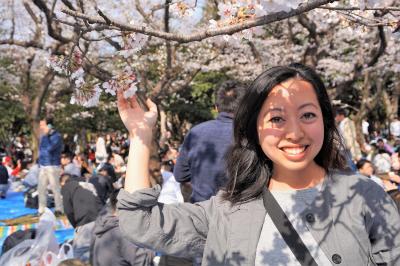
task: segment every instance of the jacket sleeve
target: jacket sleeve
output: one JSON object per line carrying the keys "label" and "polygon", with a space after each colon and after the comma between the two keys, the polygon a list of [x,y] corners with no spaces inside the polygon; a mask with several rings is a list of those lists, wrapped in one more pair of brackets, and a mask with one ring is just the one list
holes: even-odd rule
{"label": "jacket sleeve", "polygon": [[122,234],[137,245],[161,252],[166,254],[189,258],[202,255],[209,228],[208,223],[211,213],[213,204],[212,200],[202,202],[195,204],[186,203],[167,205],[156,202],[160,192],[160,186],[155,186],[157,187],[145,189],[131,193],[121,190],[118,196],[118,208],[119,224]]}
{"label": "jacket sleeve", "polygon": [[191,178],[189,156],[188,154],[190,149],[189,145],[191,136],[189,131],[189,133],[185,138],[178,156],[174,169],[173,173],[175,178],[177,182],[191,182]]}
{"label": "jacket sleeve", "polygon": [[376,189],[370,189],[364,194],[368,196],[364,205],[364,209],[365,225],[370,238],[372,256],[375,262],[379,265],[400,265],[400,218],[399,211],[390,196],[382,189],[376,185]]}
{"label": "jacket sleeve", "polygon": [[141,248],[138,247],[126,239],[121,236],[121,243],[120,247],[121,249],[121,254],[123,258],[127,263],[127,265],[138,266],[143,266],[152,265],[151,263],[154,257],[154,252],[151,251],[147,249]]}

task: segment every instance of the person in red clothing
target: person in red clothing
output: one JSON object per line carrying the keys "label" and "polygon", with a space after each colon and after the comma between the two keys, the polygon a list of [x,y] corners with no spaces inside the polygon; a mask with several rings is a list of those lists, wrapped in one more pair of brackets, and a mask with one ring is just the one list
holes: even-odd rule
{"label": "person in red clothing", "polygon": [[12,170],[12,158],[9,156],[5,156],[2,161],[2,164],[5,168],[6,166],[7,171],[9,176],[11,176]]}
{"label": "person in red clothing", "polygon": [[14,168],[12,169],[11,176],[17,177],[21,171],[22,169],[22,164],[20,158],[15,165],[14,163]]}

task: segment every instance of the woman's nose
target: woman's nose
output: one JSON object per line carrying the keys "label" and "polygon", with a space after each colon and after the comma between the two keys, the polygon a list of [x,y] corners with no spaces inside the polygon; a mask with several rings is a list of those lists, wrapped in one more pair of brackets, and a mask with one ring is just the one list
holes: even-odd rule
{"label": "woman's nose", "polygon": [[302,125],[296,120],[291,120],[293,121],[289,121],[286,125],[286,130],[285,128],[286,134],[286,139],[290,140],[295,141],[301,140],[304,136],[304,133]]}

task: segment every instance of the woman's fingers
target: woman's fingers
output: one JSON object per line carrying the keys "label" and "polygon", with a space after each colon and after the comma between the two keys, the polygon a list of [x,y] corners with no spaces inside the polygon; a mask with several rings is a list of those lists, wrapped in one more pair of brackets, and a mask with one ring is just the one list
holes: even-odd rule
{"label": "woman's fingers", "polygon": [[129,108],[129,104],[127,100],[127,99],[124,98],[123,93],[121,89],[118,89],[117,92],[117,103],[118,109],[123,110]]}
{"label": "woman's fingers", "polygon": [[151,98],[147,98],[146,103],[148,107],[150,112],[155,113],[157,113],[157,106],[154,102],[149,99]]}
{"label": "woman's fingers", "polygon": [[136,109],[138,106],[136,95],[133,95],[133,96],[126,99],[123,94],[123,90],[122,89],[118,89],[117,91],[118,109],[123,110],[132,109]]}

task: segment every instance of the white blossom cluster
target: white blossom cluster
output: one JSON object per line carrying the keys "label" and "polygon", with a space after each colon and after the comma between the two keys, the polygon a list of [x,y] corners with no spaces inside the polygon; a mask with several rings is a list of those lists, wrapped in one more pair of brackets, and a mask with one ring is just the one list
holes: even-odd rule
{"label": "white blossom cluster", "polygon": [[70,116],[75,119],[80,119],[93,118],[94,116],[94,114],[89,112],[90,111],[84,111],[76,113],[75,113]]}
{"label": "white blossom cluster", "polygon": [[75,89],[70,101],[70,104],[77,104],[88,108],[97,106],[99,102],[101,94],[102,91],[100,87],[96,85],[92,88],[87,89],[89,90],[83,90],[82,88],[78,89]]}
{"label": "white blossom cluster", "polygon": [[130,34],[124,38],[124,46],[122,50],[121,50],[117,52],[125,58],[126,58],[130,57],[140,51],[145,45],[148,39],[148,36],[143,34],[137,33],[132,33]]}
{"label": "white blossom cluster", "polygon": [[[217,21],[213,19],[209,21],[209,29],[216,29],[220,27],[238,24],[252,18],[263,16],[272,13],[282,11],[287,12],[299,6],[304,1],[296,0],[291,1],[277,0],[234,0],[230,1],[223,1],[218,4],[218,14],[221,19]],[[226,35],[214,37],[215,42],[225,41],[226,42],[235,42],[237,45],[242,39],[251,40],[255,34],[256,35],[260,34],[260,28],[253,28],[247,29],[232,35]]]}
{"label": "white blossom cluster", "polygon": [[88,86],[79,87],[75,88],[74,92],[70,101],[71,104],[76,104],[81,105],[85,107],[93,107],[98,105],[102,92],[108,93],[114,96],[116,95],[117,90],[123,90],[123,98],[129,98],[136,94],[138,81],[135,74],[131,67],[126,66],[120,74],[115,76],[110,80],[101,84],[98,83],[91,86],[87,84]]}

